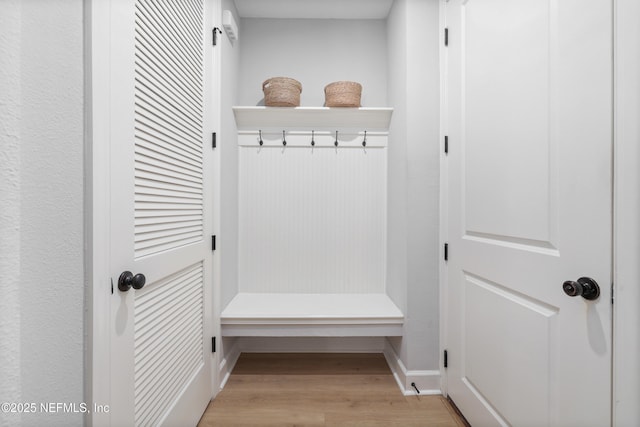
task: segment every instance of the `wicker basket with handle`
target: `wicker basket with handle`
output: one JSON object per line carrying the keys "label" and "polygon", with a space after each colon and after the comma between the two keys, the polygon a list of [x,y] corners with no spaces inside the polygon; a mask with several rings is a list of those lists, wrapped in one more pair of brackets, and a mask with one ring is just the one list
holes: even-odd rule
{"label": "wicker basket with handle", "polygon": [[262,87],[264,94],[265,105],[268,106],[291,107],[296,107],[300,105],[300,95],[302,91],[302,87],[301,83],[294,79],[286,77],[273,77],[263,82]]}
{"label": "wicker basket with handle", "polygon": [[360,107],[361,101],[362,85],[356,82],[346,81],[339,81],[328,84],[325,88],[325,105],[328,107]]}

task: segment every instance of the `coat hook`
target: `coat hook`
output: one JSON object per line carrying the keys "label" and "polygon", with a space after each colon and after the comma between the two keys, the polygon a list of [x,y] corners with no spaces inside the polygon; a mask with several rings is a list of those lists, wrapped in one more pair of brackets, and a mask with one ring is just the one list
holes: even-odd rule
{"label": "coat hook", "polygon": [[285,137],[285,132],[283,129],[282,134],[283,134],[282,141],[283,146],[286,146],[287,144]]}
{"label": "coat hook", "polygon": [[366,136],[367,132],[365,129],[364,134],[364,138],[362,142],[362,146],[365,147],[366,147]]}
{"label": "coat hook", "polygon": [[263,144],[262,136],[262,132],[263,131],[259,130],[259,145],[262,146]]}
{"label": "coat hook", "polygon": [[312,130],[311,146],[313,146],[311,147],[315,146],[314,135],[314,131]]}
{"label": "coat hook", "polygon": [[337,148],[338,144],[338,131],[335,132],[336,135],[334,144]]}

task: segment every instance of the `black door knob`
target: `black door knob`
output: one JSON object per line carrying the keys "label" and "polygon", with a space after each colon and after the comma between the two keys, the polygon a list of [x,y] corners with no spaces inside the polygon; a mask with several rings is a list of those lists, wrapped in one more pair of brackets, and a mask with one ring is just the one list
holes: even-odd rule
{"label": "black door knob", "polygon": [[118,290],[125,292],[132,288],[136,289],[141,289],[145,285],[146,281],[146,277],[142,274],[136,274],[135,276],[129,271],[124,271],[120,276],[118,280]]}
{"label": "black door knob", "polygon": [[600,290],[599,286],[596,281],[588,277],[582,277],[575,281],[565,281],[563,284],[563,289],[566,294],[571,297],[580,296],[588,300],[594,300],[598,298],[600,294]]}

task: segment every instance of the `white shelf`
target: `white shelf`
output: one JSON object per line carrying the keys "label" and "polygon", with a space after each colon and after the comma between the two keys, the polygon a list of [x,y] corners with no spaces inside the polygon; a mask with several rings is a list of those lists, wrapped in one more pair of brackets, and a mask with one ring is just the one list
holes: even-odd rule
{"label": "white shelf", "polygon": [[284,128],[300,130],[343,129],[377,131],[387,131],[389,127],[393,109],[389,108],[340,108],[318,107],[240,107],[236,106],[233,109],[238,130],[273,129],[280,129]]}
{"label": "white shelf", "polygon": [[404,317],[402,313],[386,294],[341,294],[239,293],[221,313],[222,336],[383,336],[402,336]]}

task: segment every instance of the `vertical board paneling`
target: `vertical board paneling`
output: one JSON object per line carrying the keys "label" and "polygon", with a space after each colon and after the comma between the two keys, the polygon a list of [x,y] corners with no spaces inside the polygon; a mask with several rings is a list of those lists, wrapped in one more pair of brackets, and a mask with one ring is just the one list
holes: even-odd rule
{"label": "vertical board paneling", "polygon": [[204,307],[203,288],[203,263],[198,263],[159,282],[148,285],[136,294],[134,309],[135,324],[134,331],[134,349],[135,371],[134,377],[135,425],[155,425],[178,396],[193,375],[203,364],[203,319]]}
{"label": "vertical board paneling", "polygon": [[366,150],[354,148],[324,148],[312,150],[308,148],[266,148],[240,147],[240,292],[334,293],[355,293],[384,292],[386,237],[386,148],[370,148]]}
{"label": "vertical board paneling", "polygon": [[196,0],[176,2],[164,1],[136,0],[135,62],[135,257],[138,258],[200,241],[203,236],[203,186],[202,177],[203,159],[202,155],[203,139],[203,51],[198,47],[203,45],[203,3]]}

